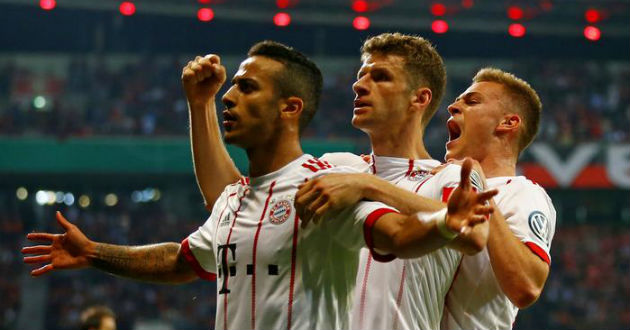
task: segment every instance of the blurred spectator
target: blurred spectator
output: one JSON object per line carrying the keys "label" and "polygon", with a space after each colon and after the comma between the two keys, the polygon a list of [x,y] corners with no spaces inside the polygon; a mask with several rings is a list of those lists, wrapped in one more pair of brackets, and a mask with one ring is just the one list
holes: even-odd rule
{"label": "blurred spectator", "polygon": [[80,330],[116,330],[116,317],[114,313],[110,308],[100,305],[87,307],[81,314],[80,319]]}

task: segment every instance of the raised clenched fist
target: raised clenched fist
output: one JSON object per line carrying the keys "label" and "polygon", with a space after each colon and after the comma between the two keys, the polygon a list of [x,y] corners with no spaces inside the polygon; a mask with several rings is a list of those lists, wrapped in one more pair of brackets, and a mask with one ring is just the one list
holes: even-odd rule
{"label": "raised clenched fist", "polygon": [[187,99],[190,104],[205,104],[214,100],[216,94],[226,80],[226,72],[225,67],[221,65],[219,55],[210,54],[203,57],[197,56],[195,60],[191,61],[183,68],[181,77],[184,89]]}

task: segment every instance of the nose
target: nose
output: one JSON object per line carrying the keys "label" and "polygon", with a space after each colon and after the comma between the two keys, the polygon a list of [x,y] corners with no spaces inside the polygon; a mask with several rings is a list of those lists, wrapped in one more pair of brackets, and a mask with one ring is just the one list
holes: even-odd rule
{"label": "nose", "polygon": [[362,77],[357,80],[352,86],[352,88],[356,95],[359,96],[367,95],[369,92],[369,90],[366,85],[364,78]]}
{"label": "nose", "polygon": [[234,100],[234,98],[233,91],[234,87],[233,85],[222,97],[222,103],[223,103],[225,107],[229,109],[234,107],[236,103]]}
{"label": "nose", "polygon": [[451,116],[461,113],[461,111],[459,108],[457,104],[457,102],[453,102],[455,103],[450,104],[447,109]]}

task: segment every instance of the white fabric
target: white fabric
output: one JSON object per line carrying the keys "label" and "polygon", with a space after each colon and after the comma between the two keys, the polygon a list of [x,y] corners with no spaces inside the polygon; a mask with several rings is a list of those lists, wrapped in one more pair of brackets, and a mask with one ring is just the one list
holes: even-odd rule
{"label": "white fabric", "polygon": [[346,167],[333,167],[308,155],[303,155],[279,170],[261,177],[253,178],[249,184],[244,180],[239,183],[228,186],[215,204],[211,215],[205,224],[187,238],[190,251],[205,272],[217,272],[217,302],[216,329],[346,329],[348,325],[352,293],[354,288],[360,249],[365,246],[363,228],[365,219],[375,211],[382,212],[385,207],[382,203],[362,202],[353,208],[340,213],[334,218],[325,219],[318,225],[311,224],[305,229],[300,228],[293,201],[299,185],[312,178],[329,173],[348,173],[357,171]]}
{"label": "white fabric", "polygon": [[[464,256],[460,269],[448,294],[443,319],[441,325],[441,329],[511,329],[515,320],[518,310],[501,290],[491,266],[487,249],[473,256]],[[551,241],[555,232],[556,213],[551,201],[544,189],[523,177],[517,177],[499,177],[487,179],[488,188],[497,188],[500,192],[494,199],[498,207],[506,219],[508,225],[515,236],[525,243],[533,243],[541,249],[549,261],[549,252]]]}
{"label": "white fabric", "polygon": [[[387,263],[375,261],[368,249],[362,249],[352,314],[351,329],[439,329],[445,297],[458,266],[461,256],[459,252],[446,248],[442,248],[420,258],[403,260],[399,258]],[[429,172],[441,163],[435,160],[413,160],[389,157],[373,156],[373,162],[368,168],[378,176],[404,189],[416,192],[425,197],[441,200],[444,187],[455,187],[460,180],[459,166],[449,166],[434,177]],[[338,161],[334,164],[351,165],[356,163],[358,156],[351,157],[347,154],[337,158],[321,157],[331,162]],[[339,160],[346,160],[340,164]]]}

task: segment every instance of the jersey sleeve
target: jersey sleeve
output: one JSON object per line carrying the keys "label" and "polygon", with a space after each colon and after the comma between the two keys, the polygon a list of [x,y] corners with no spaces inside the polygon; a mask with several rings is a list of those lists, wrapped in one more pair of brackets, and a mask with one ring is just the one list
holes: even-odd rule
{"label": "jersey sleeve", "polygon": [[555,233],[556,213],[550,198],[542,188],[532,183],[525,183],[513,182],[514,186],[511,186],[507,195],[502,199],[500,207],[509,227],[516,237],[520,240],[535,254],[548,264],[551,262],[550,249],[551,242]]}
{"label": "jersey sleeve", "polygon": [[[374,225],[383,215],[393,212],[398,212],[396,209],[379,202],[374,202],[362,201],[351,207],[340,212],[332,219],[326,221],[333,224],[330,229],[332,237],[340,244],[348,249],[357,250],[367,246],[372,252],[375,259],[381,261],[390,261],[395,258],[393,255],[383,256],[373,249],[372,229]],[[333,173],[347,174],[358,173],[357,169],[345,166],[338,166],[318,172],[312,177],[317,177]]]}
{"label": "jersey sleeve", "polygon": [[219,214],[220,205],[225,205],[232,194],[229,194],[230,187],[229,185],[220,196],[215,203],[210,216],[203,225],[181,242],[181,251],[187,261],[199,277],[206,280],[216,280],[216,259],[213,242],[214,237]]}

